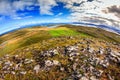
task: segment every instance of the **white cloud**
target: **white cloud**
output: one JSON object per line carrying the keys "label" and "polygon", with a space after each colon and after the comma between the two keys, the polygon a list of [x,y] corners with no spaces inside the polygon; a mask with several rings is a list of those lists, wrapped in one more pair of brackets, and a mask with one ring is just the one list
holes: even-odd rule
{"label": "white cloud", "polygon": [[16,10],[23,10],[27,7],[33,5],[33,3],[31,2],[27,2],[29,1],[25,2],[27,1],[14,1],[12,4],[13,8]]}
{"label": "white cloud", "polygon": [[30,10],[34,10],[35,8],[33,7],[37,6],[41,7],[39,9],[40,14],[45,15],[53,15],[53,14],[51,10],[54,6],[57,6],[56,0],[12,0],[14,1],[8,0],[0,0],[0,15],[6,16],[10,16],[11,18],[16,17],[16,18],[21,16],[18,14],[17,15],[17,11],[21,10],[22,11],[26,10],[24,9]]}
{"label": "white cloud", "polygon": [[14,19],[20,19],[20,15],[22,17],[24,17],[19,14],[17,14],[17,11],[20,10],[24,10],[25,8],[30,6],[33,5],[33,2],[28,1],[30,2],[26,1],[28,2],[26,2],[22,0],[20,1],[15,1],[11,2],[8,0],[1,0],[0,3],[0,15],[5,16],[7,16]]}
{"label": "white cloud", "polygon": [[15,10],[13,9],[12,8],[10,3],[6,1],[1,1],[0,4],[0,13],[1,15],[5,15],[9,16],[10,15],[15,14]]}
{"label": "white cloud", "polygon": [[[0,15],[7,16],[9,16],[14,19],[18,19],[25,18],[23,17],[27,14],[25,13],[21,14],[17,14],[17,11],[20,10],[24,11],[25,9],[29,10],[33,10],[35,8],[30,6],[33,6],[31,5],[36,6],[40,6],[39,11],[41,15],[54,15],[53,11],[52,10],[53,7],[58,5],[57,2],[62,2],[66,5],[64,7],[70,10],[71,12],[69,16],[69,19],[74,22],[74,21],[77,22],[81,21],[86,22],[92,22],[96,23],[103,24],[111,25],[120,27],[120,20],[119,13],[109,12],[106,13],[105,11],[107,11],[109,7],[110,8],[115,5],[116,6],[120,6],[120,0],[94,0],[90,2],[87,0],[0,0]],[[58,17],[65,13],[63,12],[61,12],[59,13],[54,17]],[[115,7],[118,8],[119,10],[119,7]]]}
{"label": "white cloud", "polygon": [[[120,6],[120,0],[94,0],[91,2],[90,2],[87,0],[59,0],[65,3],[66,5],[65,7],[71,10],[71,14],[70,14],[69,18],[72,19],[73,22],[90,22],[88,23],[93,22],[91,23],[95,22],[93,23],[105,24],[107,25],[120,27],[120,21],[119,23],[120,19],[118,15],[117,17],[114,13],[107,13],[107,14],[102,11],[108,7],[110,7],[114,5],[119,6]],[[75,5],[73,4],[77,4],[77,6]],[[108,21],[111,20],[113,21]]]}
{"label": "white cloud", "polygon": [[58,17],[64,14],[61,12],[59,13],[54,17]]}
{"label": "white cloud", "polygon": [[54,23],[52,22],[57,23],[62,23],[71,22],[67,19],[65,19],[61,18],[63,19],[59,18],[55,18],[50,21],[47,22],[51,22]]}
{"label": "white cloud", "polygon": [[53,14],[51,10],[54,6],[58,6],[57,5],[55,0],[38,0],[40,7],[40,13],[42,14],[53,15]]}
{"label": "white cloud", "polygon": [[15,16],[11,18],[14,19],[21,19],[32,18],[34,16],[27,16],[23,17]]}

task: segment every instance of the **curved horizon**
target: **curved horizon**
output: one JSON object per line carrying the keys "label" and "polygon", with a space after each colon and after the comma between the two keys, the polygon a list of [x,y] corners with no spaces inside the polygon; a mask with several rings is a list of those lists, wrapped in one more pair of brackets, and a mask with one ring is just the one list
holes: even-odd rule
{"label": "curved horizon", "polygon": [[[0,36],[8,33],[11,32],[21,29],[33,27],[39,26],[43,27],[41,26],[48,27],[52,27],[52,26],[57,25],[56,27],[60,25],[66,25],[64,24],[71,25],[82,26],[89,27],[93,27],[100,28],[104,30],[118,34],[120,34],[120,29],[116,28],[115,28],[112,26],[104,25],[100,25],[89,23],[85,23],[71,22],[68,22],[64,23],[44,23],[32,24],[28,24],[17,27],[12,29],[8,29],[8,30],[2,32],[1,30],[0,35]],[[49,25],[53,25],[51,26],[49,26]]]}
{"label": "curved horizon", "polygon": [[[90,24],[94,24],[97,27],[105,29],[101,26],[102,27],[97,26],[98,25],[103,25],[109,27],[110,31],[120,30],[120,15],[119,17],[120,11],[120,1],[118,0],[80,0],[31,0],[27,1],[23,0],[1,0],[0,3],[1,7],[0,8],[0,34],[2,34],[15,29],[20,28],[27,25],[31,25],[45,23],[74,23],[74,22],[78,23],[82,23],[86,25],[86,23]],[[93,26],[89,25],[90,26],[92,27]],[[117,32],[115,33],[120,33],[118,32]]]}

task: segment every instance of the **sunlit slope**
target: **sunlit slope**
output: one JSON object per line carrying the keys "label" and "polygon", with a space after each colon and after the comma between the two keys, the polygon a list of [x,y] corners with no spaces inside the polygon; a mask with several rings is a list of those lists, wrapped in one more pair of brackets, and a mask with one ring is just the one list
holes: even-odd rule
{"label": "sunlit slope", "polygon": [[[88,35],[95,38],[102,39],[108,41],[116,42],[120,43],[120,35],[107,31],[99,28],[87,27],[74,26],[74,27],[70,25],[64,25],[67,27],[78,32],[82,34]],[[62,26],[61,25],[61,27],[62,27]]]}
{"label": "sunlit slope", "polygon": [[78,27],[70,25],[63,25],[55,28],[39,27],[27,28],[15,31],[4,35],[0,37],[0,53],[1,55],[4,54],[10,53],[16,50],[17,49],[28,46],[29,47],[31,45],[38,43],[42,41],[49,40],[49,39],[63,36],[80,36],[82,38],[87,37],[91,37],[97,39],[101,39],[114,42],[120,43],[120,36],[111,32],[106,31],[101,29],[88,27],[80,27],[80,26]]}

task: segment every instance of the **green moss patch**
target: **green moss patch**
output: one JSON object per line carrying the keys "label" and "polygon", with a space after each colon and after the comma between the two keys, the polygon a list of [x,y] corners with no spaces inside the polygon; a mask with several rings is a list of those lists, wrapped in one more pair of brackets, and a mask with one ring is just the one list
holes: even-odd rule
{"label": "green moss patch", "polygon": [[59,28],[57,29],[53,29],[48,31],[51,35],[55,37],[62,36],[73,36],[79,34],[79,33],[70,29],[64,28]]}

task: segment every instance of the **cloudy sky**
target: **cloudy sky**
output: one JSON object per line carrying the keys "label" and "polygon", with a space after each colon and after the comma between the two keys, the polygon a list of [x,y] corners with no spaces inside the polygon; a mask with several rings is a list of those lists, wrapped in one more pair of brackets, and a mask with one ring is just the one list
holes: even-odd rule
{"label": "cloudy sky", "polygon": [[120,29],[120,0],[0,0],[0,33],[11,30],[12,29],[18,28],[25,25],[37,24],[42,23],[50,23],[71,22],[76,22],[91,23],[99,25],[100,24],[114,27]]}

